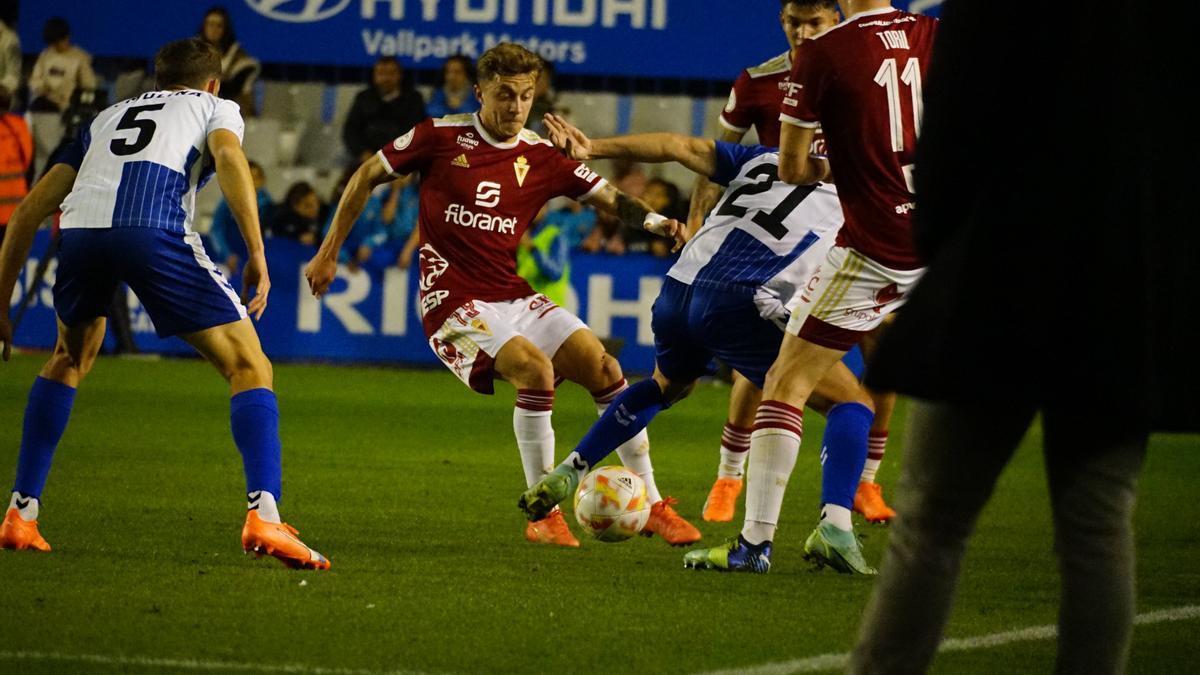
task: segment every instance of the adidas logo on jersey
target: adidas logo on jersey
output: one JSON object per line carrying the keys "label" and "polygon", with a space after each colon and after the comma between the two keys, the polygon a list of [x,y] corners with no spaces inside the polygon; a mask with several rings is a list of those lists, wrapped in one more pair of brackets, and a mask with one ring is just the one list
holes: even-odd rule
{"label": "adidas logo on jersey", "polygon": [[465,153],[460,155],[451,161],[452,165],[464,168],[469,168],[470,166]]}

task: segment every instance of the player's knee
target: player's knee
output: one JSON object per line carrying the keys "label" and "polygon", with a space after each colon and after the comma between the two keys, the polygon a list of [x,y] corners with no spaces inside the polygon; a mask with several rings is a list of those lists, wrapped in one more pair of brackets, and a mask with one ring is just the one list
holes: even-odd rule
{"label": "player's knee", "polygon": [[550,390],[554,388],[554,372],[551,360],[543,353],[531,344],[516,346],[517,350],[508,361],[502,374],[510,383],[519,388]]}
{"label": "player's knee", "polygon": [[261,350],[247,350],[237,354],[227,362],[220,365],[219,369],[226,380],[233,383],[246,384],[252,383],[258,386],[271,386],[273,379],[273,368],[271,362]]}
{"label": "player's knee", "polygon": [[94,365],[96,354],[78,354],[74,355],[64,346],[60,344],[56,348],[43,371],[52,379],[66,382],[80,380],[88,374]]}

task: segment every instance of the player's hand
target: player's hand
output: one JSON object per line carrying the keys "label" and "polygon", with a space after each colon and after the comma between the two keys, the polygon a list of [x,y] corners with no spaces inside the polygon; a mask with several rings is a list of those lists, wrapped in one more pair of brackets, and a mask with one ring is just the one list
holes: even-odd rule
{"label": "player's hand", "polygon": [[543,118],[551,143],[568,157],[577,161],[584,161],[591,158],[591,141],[584,133],[561,117],[552,113],[546,113]]}
{"label": "player's hand", "polygon": [[691,233],[686,223],[670,218],[664,218],[657,214],[651,213],[643,224],[644,229],[653,234],[675,240],[671,252],[677,252],[686,244],[691,237]]}
{"label": "player's hand", "polygon": [[10,360],[11,352],[11,346],[13,334],[13,327],[8,317],[6,311],[4,316],[0,316],[0,358],[6,362]]}
{"label": "player's hand", "polygon": [[321,255],[317,255],[306,266],[304,272],[312,293],[316,297],[321,297],[329,288],[336,276],[337,268],[337,263],[335,259],[331,259]]}
{"label": "player's hand", "polygon": [[[241,298],[242,303],[247,307],[247,312],[256,320],[260,320],[267,305],[270,283],[265,254],[261,253],[250,254],[243,271],[243,284]],[[253,298],[249,297],[251,289],[253,289]]]}

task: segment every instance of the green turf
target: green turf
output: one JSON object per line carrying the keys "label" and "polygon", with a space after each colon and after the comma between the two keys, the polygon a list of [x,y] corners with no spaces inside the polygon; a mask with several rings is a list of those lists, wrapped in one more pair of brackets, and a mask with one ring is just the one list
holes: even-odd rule
{"label": "green turf", "polygon": [[[225,385],[201,362],[102,359],[81,393],[44,496],[42,531],[55,548],[51,555],[0,554],[0,652],[24,651],[334,668],[439,672],[697,672],[847,651],[871,585],[869,580],[808,571],[800,557],[802,541],[814,522],[819,485],[815,445],[822,429],[818,415],[808,416],[808,438],[788,494],[771,575],[749,576],[684,571],[681,552],[653,539],[611,545],[587,540],[580,551],[527,545],[515,501],[524,483],[511,433],[511,391],[490,398],[472,394],[446,372],[279,365],[276,369],[285,453],[284,516],[335,563],[330,573],[295,572],[241,555],[238,536],[244,508],[240,458],[230,439]],[[948,635],[963,637],[1054,623],[1057,587],[1045,490],[1035,436],[1019,453],[979,525]],[[1155,437],[1143,478],[1138,518],[1140,611],[1200,604],[1200,507],[1192,478],[1200,473],[1197,437]],[[689,400],[657,419],[651,431],[659,485],[680,499],[679,512],[696,520],[713,475],[728,390],[705,385]],[[1178,672],[1200,642],[1200,621],[1139,627],[1131,666],[1138,672]],[[12,476],[25,395],[42,357],[20,356],[0,367],[0,481]],[[944,656],[936,663],[939,673],[1052,669],[1053,644],[1044,642]],[[595,417],[591,402],[580,389],[563,387],[554,416],[563,453]],[[0,672],[147,672],[150,667],[0,658]],[[865,527],[867,560],[879,561],[888,530]],[[892,486],[903,457],[894,441],[880,478]],[[700,524],[707,544],[732,535],[739,524]]]}

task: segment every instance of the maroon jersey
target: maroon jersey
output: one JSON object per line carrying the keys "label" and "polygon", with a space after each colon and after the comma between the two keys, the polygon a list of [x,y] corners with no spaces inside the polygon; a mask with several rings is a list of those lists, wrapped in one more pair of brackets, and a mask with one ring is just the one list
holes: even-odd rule
{"label": "maroon jersey", "polygon": [[420,174],[419,211],[420,248],[419,263],[421,309],[426,336],[432,335],[456,308],[471,300],[498,301],[518,299],[534,294],[528,283],[516,274],[516,250],[521,237],[543,205],[559,195],[581,200],[601,189],[607,182],[580,162],[567,159],[532,131],[522,130],[515,140],[504,144],[489,136],[473,113],[426,120],[379,151],[378,156],[390,174],[399,176],[416,171]]}
{"label": "maroon jersey", "polygon": [[728,101],[719,118],[721,125],[727,129],[740,133],[746,133],[752,125],[757,133],[760,146],[778,147],[780,134],[780,104],[792,66],[790,51],[779,55],[759,65],[745,69],[739,75],[731,89]]}
{"label": "maroon jersey", "polygon": [[937,20],[886,8],[859,13],[814,39],[806,40],[798,51],[780,116],[781,121],[805,127],[821,125],[828,147],[829,157],[846,221],[839,235],[838,243],[853,248],[880,264],[897,269],[914,269],[921,266],[914,248],[911,226],[913,203],[912,176],[914,151],[921,117],[922,83],[931,56]]}

